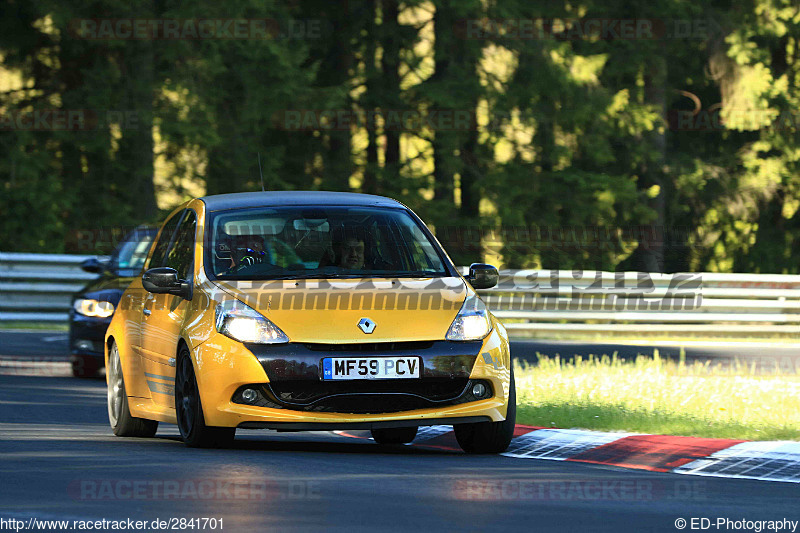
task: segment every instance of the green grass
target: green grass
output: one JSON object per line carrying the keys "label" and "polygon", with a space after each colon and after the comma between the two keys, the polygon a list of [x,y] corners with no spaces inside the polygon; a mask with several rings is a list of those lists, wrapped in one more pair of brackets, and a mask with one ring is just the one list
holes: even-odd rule
{"label": "green grass", "polygon": [[796,373],[782,373],[778,370],[765,374],[752,367],[737,363],[725,368],[698,363],[688,365],[681,361],[664,360],[657,356],[653,358],[640,356],[633,362],[607,356],[563,362],[558,358],[541,358],[537,367],[517,364],[515,370],[518,400],[517,423],[547,427],[572,428],[753,440],[800,440],[800,376]]}
{"label": "green grass", "polygon": [[0,330],[7,330],[11,329],[24,330],[37,330],[60,331],[69,331],[69,326],[67,322],[40,322],[18,321],[0,321]]}
{"label": "green grass", "polygon": [[[529,332],[522,330],[512,330],[510,334],[512,340],[545,340],[587,342],[601,342],[605,343],[622,341],[634,344],[640,344],[644,341],[655,343],[676,344],[695,341],[724,342],[766,342],[782,344],[797,344],[797,335],[793,333],[777,333],[767,332],[762,335],[748,334],[734,334],[729,332],[692,334],[687,332],[680,335],[660,332],[646,332],[640,331],[630,332]],[[504,324],[511,321],[503,319]]]}

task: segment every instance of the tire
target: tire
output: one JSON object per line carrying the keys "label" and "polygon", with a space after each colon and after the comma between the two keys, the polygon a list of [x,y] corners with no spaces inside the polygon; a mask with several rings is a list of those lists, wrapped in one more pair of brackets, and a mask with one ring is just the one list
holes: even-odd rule
{"label": "tire", "polygon": [[191,356],[189,350],[185,346],[180,350],[176,367],[175,396],[176,416],[180,433],[185,444],[190,447],[203,448],[218,448],[230,446],[234,439],[236,428],[214,427],[205,424],[201,400]]}
{"label": "tire", "polygon": [[375,429],[371,430],[372,437],[377,444],[403,444],[412,442],[416,436],[418,428],[415,426],[410,427]]}
{"label": "tire", "polygon": [[514,374],[512,369],[511,374],[508,407],[506,419],[500,422],[485,422],[454,425],[455,436],[460,446],[467,454],[496,454],[506,451],[513,437],[516,418],[516,398]]}
{"label": "tire", "polygon": [[107,376],[108,392],[108,407],[109,421],[114,434],[121,437],[131,437],[150,438],[155,435],[158,427],[158,422],[139,418],[131,417],[118,348],[115,342],[109,350],[109,360]]}

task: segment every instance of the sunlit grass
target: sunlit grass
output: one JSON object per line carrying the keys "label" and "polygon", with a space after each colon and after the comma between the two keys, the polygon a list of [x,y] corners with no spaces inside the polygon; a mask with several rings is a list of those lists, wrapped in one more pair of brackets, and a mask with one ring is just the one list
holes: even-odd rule
{"label": "sunlit grass", "polygon": [[778,369],[764,374],[763,368],[736,363],[724,367],[660,359],[657,354],[654,358],[640,356],[634,362],[606,356],[565,362],[557,358],[541,357],[536,367],[520,363],[515,367],[518,401],[518,423],[549,427],[628,431],[645,433],[754,440],[800,440],[800,375],[781,373]]}
{"label": "sunlit grass", "polygon": [[[798,344],[797,335],[792,333],[782,333],[766,332],[759,334],[752,332],[705,332],[693,334],[689,332],[684,332],[679,335],[655,331],[651,332],[638,331],[633,334],[629,332],[593,332],[589,331],[583,332],[570,331],[566,332],[552,331],[529,331],[524,330],[513,330],[513,340],[535,340],[597,342],[605,343],[614,342],[629,342],[633,344],[640,344],[644,341],[649,342],[676,345],[686,342],[698,341],[703,342],[762,342],[790,344]],[[525,323],[527,321],[520,319],[509,319],[503,318],[503,324]]]}
{"label": "sunlit grass", "polygon": [[45,322],[23,321],[2,321],[0,324],[0,330],[35,330],[58,331],[68,331],[69,327],[68,322],[55,322],[51,323]]}

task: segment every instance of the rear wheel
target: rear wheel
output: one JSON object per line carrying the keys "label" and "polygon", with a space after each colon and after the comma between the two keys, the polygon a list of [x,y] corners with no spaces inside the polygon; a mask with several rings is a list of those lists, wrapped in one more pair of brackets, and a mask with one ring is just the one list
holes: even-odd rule
{"label": "rear wheel", "polygon": [[405,444],[413,441],[416,436],[418,428],[414,426],[412,427],[393,428],[373,429],[371,431],[372,437],[377,444]]}
{"label": "rear wheel", "polygon": [[118,348],[114,342],[109,350],[109,356],[107,376],[108,392],[108,411],[110,424],[115,435],[123,437],[141,437],[147,438],[155,436],[159,422],[133,417],[130,413]]}
{"label": "rear wheel", "polygon": [[208,448],[213,447],[225,447],[230,445],[234,439],[236,428],[206,426],[196,377],[189,350],[184,345],[179,354],[177,363],[175,389],[176,414],[179,430],[185,444],[190,447]]}
{"label": "rear wheel", "polygon": [[512,369],[511,373],[508,405],[506,419],[500,422],[485,422],[454,425],[455,436],[460,446],[465,452],[473,454],[503,453],[508,447],[514,434],[516,415],[516,399],[514,374]]}

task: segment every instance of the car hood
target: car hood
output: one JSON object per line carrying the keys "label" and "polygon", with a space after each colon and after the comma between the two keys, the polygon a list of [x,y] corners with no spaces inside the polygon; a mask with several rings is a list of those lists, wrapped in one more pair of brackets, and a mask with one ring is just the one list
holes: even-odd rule
{"label": "car hood", "polygon": [[[443,340],[466,297],[468,288],[461,277],[410,279],[405,278],[340,280],[294,280],[262,282],[246,281],[215,281],[222,290],[256,310],[276,324],[294,342],[335,343],[357,343]],[[363,317],[375,324],[374,330],[368,335],[358,326]]]}
{"label": "car hood", "polygon": [[133,281],[134,277],[118,277],[111,274],[104,274],[86,285],[82,290],[75,294],[75,298],[89,298],[104,301],[108,301],[116,305],[119,301],[122,294]]}

